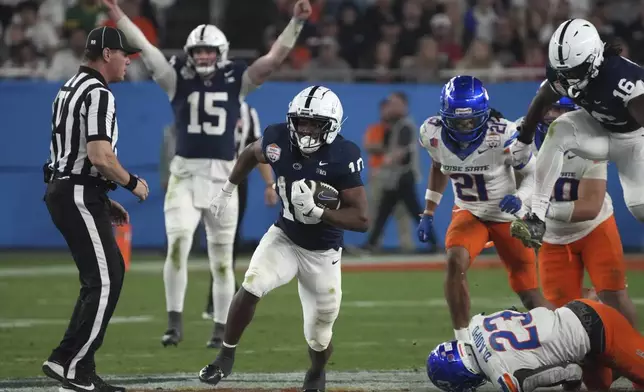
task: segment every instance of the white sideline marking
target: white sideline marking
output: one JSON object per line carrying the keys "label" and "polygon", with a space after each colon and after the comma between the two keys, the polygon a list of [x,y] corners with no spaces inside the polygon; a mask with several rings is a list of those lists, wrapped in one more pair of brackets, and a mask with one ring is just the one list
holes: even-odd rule
{"label": "white sideline marking", "polygon": [[[69,324],[69,320],[57,319],[16,319],[0,318],[0,328],[8,329],[27,328],[38,326],[65,325]],[[155,319],[151,316],[144,316],[123,317],[115,316],[110,320],[110,324],[120,324],[143,323],[148,323]]]}

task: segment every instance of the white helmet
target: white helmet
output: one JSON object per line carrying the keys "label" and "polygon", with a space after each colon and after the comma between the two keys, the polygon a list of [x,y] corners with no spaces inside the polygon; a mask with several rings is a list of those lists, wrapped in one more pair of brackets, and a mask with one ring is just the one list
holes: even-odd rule
{"label": "white helmet", "polygon": [[[229,43],[225,35],[220,29],[213,25],[208,24],[206,25],[202,24],[192,30],[187,39],[183,50],[186,52],[189,64],[193,66],[197,73],[203,76],[213,74],[216,68],[216,63],[221,63],[226,62],[229,48]],[[198,65],[194,60],[192,51],[197,48],[214,48],[217,53],[217,60],[211,64],[205,65]]]}
{"label": "white helmet", "polygon": [[598,75],[599,67],[603,60],[604,43],[601,39],[597,30],[589,21],[582,19],[570,19],[560,25],[553,34],[550,40],[548,52],[549,60],[549,66],[555,75],[554,87],[561,94],[576,98],[588,84],[590,80]]}
{"label": "white helmet", "polygon": [[[329,144],[333,142],[340,131],[343,120],[343,107],[337,95],[328,88],[321,86],[310,86],[298,93],[290,103],[287,115],[287,121],[292,142],[297,145],[302,153],[309,154],[318,150],[324,143]],[[305,124],[301,123],[303,119]]]}

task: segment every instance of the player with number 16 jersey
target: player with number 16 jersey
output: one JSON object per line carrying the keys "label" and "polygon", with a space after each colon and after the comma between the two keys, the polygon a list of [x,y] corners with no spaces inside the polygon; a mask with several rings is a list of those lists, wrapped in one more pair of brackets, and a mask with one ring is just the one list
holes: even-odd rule
{"label": "player with number 16 jersey", "polygon": [[[242,286],[236,294],[229,312],[222,349],[214,361],[199,372],[201,381],[215,385],[232,372],[236,346],[253,315],[257,304],[264,295],[296,278],[303,312],[305,338],[307,343],[311,365],[306,374],[303,387],[303,391],[325,391],[325,366],[332,352],[331,338],[333,325],[339,313],[341,298],[341,257],[343,242],[343,230],[368,231],[366,194],[360,175],[363,165],[360,150],[355,144],[339,135],[343,119],[342,105],[335,93],[323,86],[311,86],[298,93],[290,104],[286,123],[268,126],[261,139],[250,145],[240,156],[228,180],[212,203],[211,208],[216,217],[223,212],[236,186],[259,162],[270,164],[277,178],[277,188],[283,207],[279,218],[262,238],[252,257]],[[332,187],[338,191],[339,209],[326,208],[323,199],[334,195],[315,189],[319,187]]]}
{"label": "player with number 16 jersey", "polygon": [[[519,296],[526,307],[549,306],[538,289],[534,252],[524,247],[521,242],[510,236],[509,226],[514,214],[521,212],[522,200],[528,199],[532,191],[534,158],[527,165],[519,166],[514,163],[508,149],[514,139],[515,129],[514,123],[502,118],[501,114],[489,108],[489,97],[481,81],[471,76],[456,76],[444,86],[441,96],[440,116],[433,116],[426,120],[420,129],[420,143],[427,150],[433,161],[426,196],[426,208],[420,222],[418,232],[420,241],[427,241],[433,225],[433,215],[447,184],[451,180],[455,197],[455,206],[445,240],[448,263],[445,292],[451,315],[456,338],[467,340],[466,328],[469,320],[469,299],[465,275],[471,263],[485,247],[488,241],[493,241],[499,255],[507,270],[511,287]],[[516,186],[515,172],[522,176],[520,187]]]}

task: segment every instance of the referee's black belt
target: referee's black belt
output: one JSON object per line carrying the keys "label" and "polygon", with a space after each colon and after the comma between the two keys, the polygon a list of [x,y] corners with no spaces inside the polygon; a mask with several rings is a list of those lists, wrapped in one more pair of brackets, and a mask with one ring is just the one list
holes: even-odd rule
{"label": "referee's black belt", "polygon": [[117,189],[117,185],[113,182],[104,180],[103,179],[87,175],[79,175],[75,174],[67,175],[63,175],[55,174],[53,181],[67,181],[70,183],[77,185],[81,185],[89,187],[95,187],[104,192],[113,191]]}

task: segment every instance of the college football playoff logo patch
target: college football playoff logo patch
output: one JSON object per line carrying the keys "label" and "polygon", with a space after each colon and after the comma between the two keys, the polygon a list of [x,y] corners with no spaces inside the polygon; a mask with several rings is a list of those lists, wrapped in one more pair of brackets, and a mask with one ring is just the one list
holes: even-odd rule
{"label": "college football playoff logo patch", "polygon": [[266,147],[266,151],[265,152],[266,156],[270,161],[274,163],[278,161],[280,158],[281,153],[281,149],[277,144],[273,143]]}

